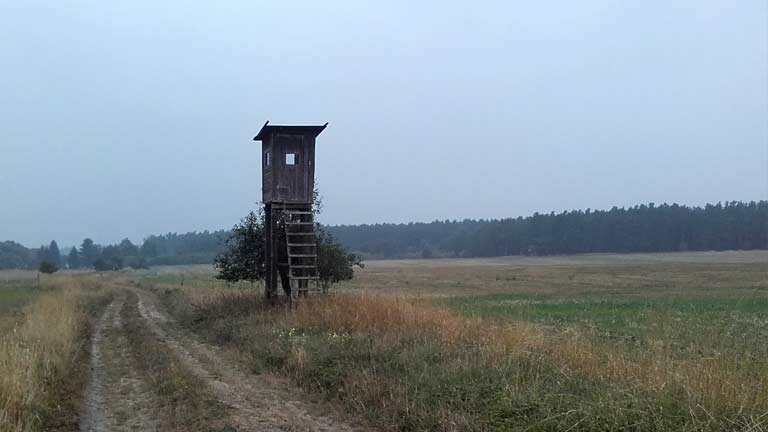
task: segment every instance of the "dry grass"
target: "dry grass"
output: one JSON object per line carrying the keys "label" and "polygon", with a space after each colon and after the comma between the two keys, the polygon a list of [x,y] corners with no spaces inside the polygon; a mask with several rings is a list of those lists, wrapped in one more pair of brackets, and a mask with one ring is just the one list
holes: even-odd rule
{"label": "dry grass", "polygon": [[299,304],[293,317],[293,325],[310,329],[314,328],[344,333],[357,333],[377,331],[410,331],[415,329],[431,332],[442,337],[445,341],[455,341],[468,329],[472,328],[473,319],[462,318],[446,309],[426,304],[419,305],[411,299],[395,296],[371,295],[345,295],[341,294],[328,298],[316,298]]}
{"label": "dry grass", "polygon": [[37,271],[19,270],[14,270],[0,270],[0,284],[6,284],[12,282],[27,281],[31,281],[36,280],[37,276]]}
{"label": "dry grass", "polygon": [[753,295],[757,292],[768,295],[768,264],[759,263],[747,264],[664,264],[657,265],[635,265],[603,267],[591,266],[578,267],[570,266],[493,267],[486,268],[481,266],[469,267],[383,268],[368,268],[356,272],[356,280],[342,284],[343,289],[362,290],[388,294],[395,294],[422,297],[440,297],[499,294],[516,294],[527,298],[546,301],[599,300],[710,297],[725,297],[734,298]]}
{"label": "dry grass", "polygon": [[[659,339],[640,350],[601,340],[595,333],[572,327],[555,329],[525,321],[502,322],[467,316],[435,304],[410,297],[363,294],[342,294],[304,302],[294,309],[269,309],[262,304],[255,308],[257,294],[222,292],[186,297],[213,338],[241,350],[250,362],[265,363],[290,375],[300,383],[346,401],[350,407],[381,425],[395,425],[394,429],[479,430],[538,424],[533,430],[624,428],[639,430],[717,430],[726,429],[765,430],[768,420],[768,372],[760,360],[728,354],[681,357],[669,340]],[[517,403],[532,404],[539,410],[514,419]],[[470,403],[463,400],[467,393],[480,398]],[[573,402],[552,401],[553,395]],[[251,304],[249,317],[243,303]],[[444,385],[454,387],[446,395]]]}
{"label": "dry grass", "polygon": [[87,336],[87,324],[86,297],[96,294],[91,287],[85,288],[86,281],[62,278],[47,282],[45,291],[33,302],[25,307],[15,326],[0,339],[0,431],[21,431],[36,430],[49,419],[56,408],[56,398],[63,385],[62,378],[71,372],[76,361],[82,354],[84,341]]}
{"label": "dry grass", "polygon": [[397,332],[408,334],[423,333],[434,335],[447,349],[472,346],[486,353],[491,364],[501,364],[507,356],[536,351],[545,354],[564,376],[582,375],[607,384],[621,382],[629,386],[637,385],[658,393],[670,389],[680,389],[692,408],[709,415],[735,412],[768,413],[768,371],[757,368],[763,363],[750,364],[750,359],[721,353],[715,356],[680,360],[669,341],[657,340],[644,351],[622,349],[620,345],[597,342],[594,336],[572,328],[557,333],[526,322],[502,324],[467,317],[443,308],[401,297],[364,295],[339,295],[300,304],[291,320],[291,325],[304,329],[319,329],[339,333],[372,333]]}
{"label": "dry grass", "polygon": [[351,412],[364,416],[382,428],[392,430],[634,430],[639,431],[768,430],[768,282],[765,253],[721,253],[678,256],[586,257],[576,265],[566,263],[568,256],[548,263],[486,263],[482,260],[411,262],[401,265],[372,265],[357,273],[356,279],[343,285],[337,295],[301,303],[297,308],[271,308],[259,302],[259,292],[223,289],[205,290],[203,285],[167,292],[170,304],[183,304],[191,324],[213,340],[240,352],[252,369],[280,371],[307,388],[343,401]]}

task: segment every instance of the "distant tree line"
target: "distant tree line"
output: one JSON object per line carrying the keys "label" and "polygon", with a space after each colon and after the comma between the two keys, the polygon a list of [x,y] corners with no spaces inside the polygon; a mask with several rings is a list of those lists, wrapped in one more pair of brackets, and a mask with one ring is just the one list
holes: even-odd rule
{"label": "distant tree line", "polygon": [[225,250],[225,243],[230,234],[230,230],[219,230],[211,232],[207,231],[186,233],[182,234],[170,233],[163,235],[153,235],[146,238],[140,249],[141,255],[151,265],[213,264],[215,257]]}
{"label": "distant tree line", "polygon": [[[489,220],[437,221],[429,223],[384,224],[325,227],[328,234],[345,247],[367,258],[384,258],[483,257],[509,255],[539,255],[612,252],[653,252],[768,249],[768,201],[738,202],[734,201],[697,207],[651,204],[605,210],[578,210],[514,218]],[[230,230],[222,230],[148,236],[139,247],[126,238],[120,244],[101,246],[88,239],[62,256],[56,241],[36,249],[30,249],[11,241],[0,242],[0,269],[11,268],[35,269],[44,261],[62,268],[94,268],[98,270],[111,270],[127,267],[137,268],[155,265],[208,264],[224,251]]]}
{"label": "distant tree line", "polygon": [[126,238],[116,245],[99,245],[89,238],[84,239],[80,245],[69,249],[65,254],[61,252],[56,241],[36,249],[29,249],[18,243],[11,241],[0,242],[0,269],[40,269],[44,262],[57,268],[82,269],[94,269],[100,271],[118,270],[126,267],[137,268],[144,268],[154,265],[203,264],[212,263],[215,256],[223,251],[224,242],[230,231],[223,230],[214,232],[194,232],[182,234],[170,233],[163,235],[153,235],[146,238],[139,247]]}
{"label": "distant tree line", "polygon": [[2,241],[0,244],[0,269],[27,269],[35,266],[37,257],[34,251],[29,249],[18,243],[11,241]]}
{"label": "distant tree line", "polygon": [[606,210],[578,210],[496,220],[435,221],[431,223],[385,224],[330,227],[329,231],[345,246],[368,257],[387,258],[451,256],[456,257],[483,257],[513,255],[540,255],[617,252],[655,252],[768,249],[768,201],[743,203],[734,201],[697,207],[663,204],[659,206],[652,204]]}

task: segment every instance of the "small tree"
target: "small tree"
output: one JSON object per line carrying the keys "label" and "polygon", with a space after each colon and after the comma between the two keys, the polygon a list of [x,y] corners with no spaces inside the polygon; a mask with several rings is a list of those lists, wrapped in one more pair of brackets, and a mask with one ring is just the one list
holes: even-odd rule
{"label": "small tree", "polygon": [[93,264],[93,266],[95,270],[100,272],[105,271],[114,271],[115,269],[111,263],[103,258],[97,258]]}
{"label": "small tree", "polygon": [[329,234],[319,224],[316,228],[318,249],[318,270],[320,283],[325,293],[331,285],[346,280],[352,280],[354,273],[353,266],[363,267],[363,263],[358,255],[351,253],[340,244],[335,242],[332,236]]}
{"label": "small tree", "polygon": [[234,226],[225,246],[225,251],[215,258],[214,264],[219,272],[216,278],[232,282],[244,280],[252,283],[265,278],[266,274],[266,250],[263,212],[256,213],[252,211]]}
{"label": "small tree", "polygon": [[[217,256],[215,260],[215,266],[219,272],[217,278],[231,282],[244,280],[253,282],[266,278],[266,247],[264,215],[261,211],[257,213],[250,212],[239,224],[235,225],[230,236],[227,240],[225,252]],[[349,253],[343,246],[335,242],[333,238],[318,224],[316,227],[318,251],[318,270],[321,286],[325,292],[333,284],[343,280],[350,280],[353,276],[353,266],[362,266],[360,259],[357,255]]]}
{"label": "small tree", "polygon": [[39,267],[39,271],[42,273],[48,274],[52,274],[58,271],[58,266],[50,262],[46,261],[42,261]]}

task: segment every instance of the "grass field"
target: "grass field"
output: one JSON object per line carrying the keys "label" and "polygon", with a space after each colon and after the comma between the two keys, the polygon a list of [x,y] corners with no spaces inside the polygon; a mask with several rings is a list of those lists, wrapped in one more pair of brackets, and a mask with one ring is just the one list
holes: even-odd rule
{"label": "grass field", "polygon": [[[269,389],[267,398],[280,396],[280,386],[267,377],[254,387],[243,384],[251,376],[282,376],[351,419],[362,419],[371,429],[390,431],[613,431],[767,431],[768,423],[768,252],[730,252],[722,253],[649,254],[370,262],[350,281],[337,285],[331,296],[308,299],[294,306],[265,304],[259,284],[230,285],[216,279],[211,266],[178,266],[105,274],[58,274],[40,279],[32,272],[0,272],[0,430],[75,430],[86,378],[88,339],[98,317],[104,393],[116,417],[104,420],[125,429],[143,424],[159,424],[170,430],[189,430],[201,425],[256,424],[282,412],[278,403],[260,416],[224,409],[232,400],[247,401],[249,389]],[[204,370],[234,359],[251,375],[230,378],[229,387],[210,384],[218,376]],[[196,352],[201,343],[220,349],[221,359],[211,357],[212,350]],[[235,387],[244,392],[239,396],[227,392]],[[235,398],[220,406],[227,395]]]}
{"label": "grass field", "polygon": [[0,276],[0,401],[0,431],[25,431],[61,429],[69,430],[77,426],[79,401],[77,397],[82,388],[84,375],[83,350],[89,331],[88,321],[92,310],[102,304],[107,294],[95,288],[87,279],[64,276],[44,277],[39,283],[35,272],[1,271]]}
{"label": "grass field", "polygon": [[178,318],[205,337],[237,353],[252,370],[283,373],[308,390],[342,402],[349,411],[386,430],[676,430],[768,430],[768,266],[768,254],[761,252],[611,255],[540,258],[505,258],[482,260],[426,260],[371,262],[350,282],[341,285],[331,297],[303,303],[295,309],[269,308],[250,290],[205,287],[212,275],[202,267],[184,274],[185,287],[180,289],[181,274],[145,275],[144,283],[157,287]]}

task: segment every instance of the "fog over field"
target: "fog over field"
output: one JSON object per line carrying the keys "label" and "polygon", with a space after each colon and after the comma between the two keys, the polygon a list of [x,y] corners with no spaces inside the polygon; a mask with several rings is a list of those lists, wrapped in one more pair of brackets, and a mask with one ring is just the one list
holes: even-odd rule
{"label": "fog over field", "polygon": [[352,2],[229,3],[136,1],[125,3],[77,1],[65,2],[3,2],[0,11],[0,240],[11,239],[35,247],[56,238],[61,245],[76,245],[86,236],[103,245],[127,238],[139,243],[147,234],[228,228],[260,199],[258,144],[250,140],[264,122],[331,124],[318,139],[317,178],[325,206],[322,223],[345,224],[515,216],[541,212],[667,202],[696,205],[720,201],[766,199],[766,180],[766,2],[758,1],[613,2],[597,0],[543,4],[532,2],[389,2],[380,5]]}

